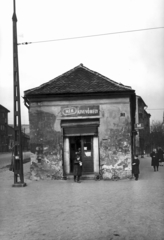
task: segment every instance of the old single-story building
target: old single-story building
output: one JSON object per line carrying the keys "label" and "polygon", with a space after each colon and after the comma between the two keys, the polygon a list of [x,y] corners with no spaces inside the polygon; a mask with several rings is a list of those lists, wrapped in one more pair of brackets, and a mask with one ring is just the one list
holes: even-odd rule
{"label": "old single-story building", "polygon": [[81,148],[82,168],[83,178],[93,178],[98,175],[104,179],[121,179],[130,177],[133,153],[133,135],[134,131],[136,99],[135,91],[130,87],[114,81],[80,64],[76,67],[44,84],[38,87],[28,90],[24,92],[24,101],[29,110],[30,136],[30,143],[32,155],[31,158],[31,176],[35,179],[42,179],[49,177],[56,179],[68,179],[72,177],[74,156],[78,148]]}

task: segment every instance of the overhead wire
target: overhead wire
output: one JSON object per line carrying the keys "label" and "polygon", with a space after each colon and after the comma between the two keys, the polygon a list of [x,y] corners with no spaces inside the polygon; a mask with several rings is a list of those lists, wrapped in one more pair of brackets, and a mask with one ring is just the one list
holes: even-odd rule
{"label": "overhead wire", "polygon": [[164,110],[164,108],[162,108],[150,109],[149,108],[146,110]]}
{"label": "overhead wire", "polygon": [[27,45],[29,44],[44,43],[58,41],[74,40],[78,39],[87,38],[98,37],[117,34],[129,33],[142,31],[155,30],[159,29],[163,29],[164,27],[153,27],[151,28],[138,29],[130,30],[123,31],[113,32],[99,34],[89,35],[80,36],[72,37],[63,38],[48,40],[35,41],[31,42],[25,42],[19,43],[16,45]]}

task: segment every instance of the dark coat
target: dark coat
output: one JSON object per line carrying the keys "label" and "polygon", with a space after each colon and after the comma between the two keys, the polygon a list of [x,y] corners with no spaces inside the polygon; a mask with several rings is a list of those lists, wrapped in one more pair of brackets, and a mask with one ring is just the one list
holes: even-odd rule
{"label": "dark coat", "polygon": [[73,172],[74,176],[81,176],[82,174],[82,166],[80,166],[79,161],[75,159],[74,162],[74,167]]}
{"label": "dark coat", "polygon": [[9,170],[14,172],[14,155],[12,153],[11,162],[11,163],[9,167]]}
{"label": "dark coat", "polygon": [[158,153],[152,152],[150,155],[152,159],[151,164],[151,166],[159,166],[159,162]]}
{"label": "dark coat", "polygon": [[[140,161],[137,157],[137,159],[134,159],[133,162],[134,166],[133,164],[132,167],[132,172],[135,176],[135,174],[139,174],[140,173],[139,168]],[[134,164],[134,163],[135,163],[136,164]]]}

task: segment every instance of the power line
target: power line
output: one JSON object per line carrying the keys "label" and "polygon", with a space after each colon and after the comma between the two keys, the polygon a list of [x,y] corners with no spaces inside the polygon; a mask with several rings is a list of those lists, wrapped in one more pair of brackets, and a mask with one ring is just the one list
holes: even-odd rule
{"label": "power line", "polygon": [[18,43],[18,45],[24,45],[38,43],[44,43],[56,41],[74,40],[79,39],[85,38],[98,37],[117,34],[129,33],[142,31],[153,30],[159,29],[163,29],[164,27],[155,27],[153,28],[147,28],[143,29],[129,30],[125,31],[113,32],[100,34],[90,35],[81,36],[73,37],[62,38],[58,39],[46,40],[41,41],[27,42]]}
{"label": "power line", "polygon": [[164,110],[164,108],[157,108],[155,109],[146,109],[149,110]]}

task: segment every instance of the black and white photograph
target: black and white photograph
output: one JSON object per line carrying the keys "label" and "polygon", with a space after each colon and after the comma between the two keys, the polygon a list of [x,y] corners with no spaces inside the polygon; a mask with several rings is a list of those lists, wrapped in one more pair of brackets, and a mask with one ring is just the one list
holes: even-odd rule
{"label": "black and white photograph", "polygon": [[164,0],[158,0],[10,0],[0,0],[0,240],[164,240],[164,56]]}

